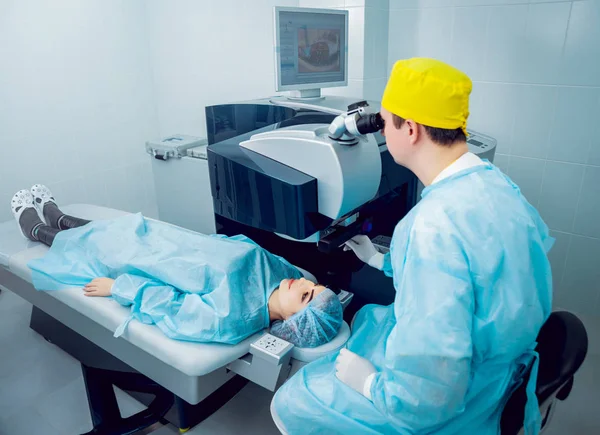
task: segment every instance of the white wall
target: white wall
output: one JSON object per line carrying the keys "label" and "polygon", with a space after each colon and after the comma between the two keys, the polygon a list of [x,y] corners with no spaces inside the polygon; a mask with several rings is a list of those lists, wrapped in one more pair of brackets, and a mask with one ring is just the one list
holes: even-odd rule
{"label": "white wall", "polygon": [[157,134],[157,118],[154,106],[147,39],[145,29],[143,0],[55,0],[1,0],[0,8],[0,222],[10,219],[9,201],[14,192],[37,183],[45,183],[53,190],[59,203],[89,202],[153,214],[155,208],[150,180],[150,168],[143,147],[146,138]]}
{"label": "white wall", "polygon": [[492,135],[498,139],[498,152],[495,163],[517,183],[529,201],[538,209],[558,240],[550,255],[553,270],[555,307],[575,311],[585,320],[592,340],[592,352],[600,352],[600,205],[600,125],[597,120],[600,109],[600,1],[498,0],[390,0],[388,69],[396,59],[418,56],[437,57],[465,71],[474,81],[469,127]]}
{"label": "white wall", "polygon": [[178,133],[206,136],[206,131],[204,107],[208,105],[230,102],[275,95],[273,16],[273,6],[298,6],[298,0],[224,0],[214,1],[180,0],[175,1],[147,0],[147,14],[149,43],[151,48],[157,110],[159,115],[161,136]]}
{"label": "white wall", "polygon": [[0,0],[0,146],[3,154],[0,158],[0,221],[10,219],[9,200],[15,191],[39,182],[47,184],[53,191],[59,203],[89,202],[156,216],[156,202],[148,156],[144,152],[145,141],[177,132],[205,136],[205,105],[275,95],[273,44],[273,6],[298,6],[298,0],[225,0],[217,1],[179,0],[175,1],[157,0]]}

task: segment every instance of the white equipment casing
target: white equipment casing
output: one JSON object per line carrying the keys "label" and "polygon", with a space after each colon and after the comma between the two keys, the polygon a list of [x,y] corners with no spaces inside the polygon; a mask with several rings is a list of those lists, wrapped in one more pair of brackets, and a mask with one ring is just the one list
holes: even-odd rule
{"label": "white equipment casing", "polygon": [[380,184],[382,169],[380,152],[376,141],[372,135],[362,138],[355,145],[344,145],[328,137],[328,126],[316,127],[313,123],[283,128],[253,135],[250,140],[241,142],[240,146],[258,153],[318,179],[318,203],[319,213],[332,219],[336,220],[369,201],[376,195]]}

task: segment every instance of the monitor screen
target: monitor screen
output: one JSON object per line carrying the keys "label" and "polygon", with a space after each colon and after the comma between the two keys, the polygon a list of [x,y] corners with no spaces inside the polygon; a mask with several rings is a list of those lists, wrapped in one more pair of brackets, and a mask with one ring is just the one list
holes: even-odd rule
{"label": "monitor screen", "polygon": [[347,84],[347,11],[341,10],[328,10],[293,8],[275,8],[277,86],[277,90],[303,89],[336,86],[342,86]]}

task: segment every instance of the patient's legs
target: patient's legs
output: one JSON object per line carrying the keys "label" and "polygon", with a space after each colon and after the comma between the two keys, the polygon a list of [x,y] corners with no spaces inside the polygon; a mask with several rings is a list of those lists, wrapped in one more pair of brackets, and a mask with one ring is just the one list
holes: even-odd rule
{"label": "patient's legs", "polygon": [[43,207],[43,215],[48,225],[59,230],[63,230],[80,227],[90,222],[91,221],[71,216],[63,213],[54,202],[46,202]]}
{"label": "patient's legs", "polygon": [[51,247],[53,240],[60,230],[46,226],[40,218],[34,206],[33,197],[29,191],[25,190],[21,190],[14,195],[11,202],[11,208],[14,216],[18,223],[22,233],[25,237],[33,241],[39,241]]}
{"label": "patient's legs", "polygon": [[51,227],[42,223],[42,225],[37,226],[32,230],[33,239],[43,243],[48,246],[52,246],[52,242],[53,243],[56,236],[61,230]]}
{"label": "patient's legs", "polygon": [[[34,185],[30,191],[26,190],[21,190],[14,195],[11,202],[11,208],[14,216],[18,223],[22,233],[25,237],[33,241],[38,241],[51,246],[57,234],[62,230],[74,228],[82,226],[90,222],[90,221],[67,215],[60,211],[49,189],[42,185]],[[42,217],[46,222],[42,221]]]}
{"label": "patient's legs", "polygon": [[61,230],[74,228],[82,226],[90,222],[91,221],[64,214],[58,207],[50,190],[44,185],[37,184],[31,187],[31,193],[34,199],[35,205],[38,210],[43,216],[46,222],[50,227]]}

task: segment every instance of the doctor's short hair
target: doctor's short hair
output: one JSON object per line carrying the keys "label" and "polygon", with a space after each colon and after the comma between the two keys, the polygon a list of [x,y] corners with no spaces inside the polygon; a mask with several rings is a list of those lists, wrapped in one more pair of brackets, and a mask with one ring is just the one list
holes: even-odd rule
{"label": "doctor's short hair", "polygon": [[[466,141],[466,136],[461,128],[453,129],[447,129],[432,127],[422,124],[431,140],[435,143],[442,146],[450,146],[457,142],[462,142]],[[392,114],[393,119],[393,123],[396,129],[400,129],[406,120],[398,115]]]}

